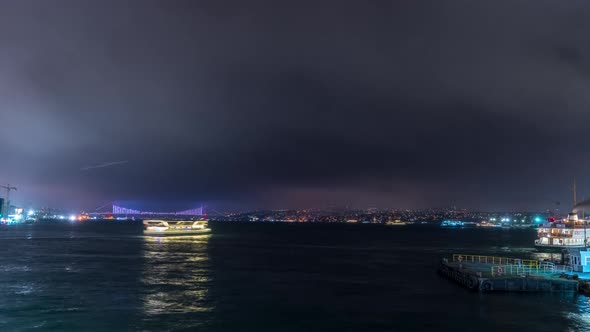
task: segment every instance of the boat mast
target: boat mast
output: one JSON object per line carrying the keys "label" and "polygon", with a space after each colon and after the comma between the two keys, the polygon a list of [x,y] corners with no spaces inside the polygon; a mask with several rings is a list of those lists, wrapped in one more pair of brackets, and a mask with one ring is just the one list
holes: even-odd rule
{"label": "boat mast", "polygon": [[[583,206],[582,209],[582,214],[581,216],[583,224],[584,234],[584,248],[587,248],[588,243],[587,242],[587,235],[586,231],[587,223],[584,214],[585,210]],[[573,189],[573,198],[574,210],[577,203],[577,199],[576,184],[575,178],[574,176],[573,186],[572,191]]]}
{"label": "boat mast", "polygon": [[576,181],[574,176],[573,183],[573,189],[572,187],[573,195],[573,206],[575,207],[577,203],[576,190]]}
{"label": "boat mast", "polygon": [[585,209],[583,206],[582,211],[582,218],[584,230],[584,248],[587,248],[587,239],[586,230],[587,222],[584,215]]}

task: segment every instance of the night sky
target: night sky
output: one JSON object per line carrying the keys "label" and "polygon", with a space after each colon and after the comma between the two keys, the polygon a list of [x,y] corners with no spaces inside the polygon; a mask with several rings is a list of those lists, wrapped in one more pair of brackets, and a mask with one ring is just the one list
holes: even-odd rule
{"label": "night sky", "polygon": [[0,157],[0,181],[19,187],[13,203],[91,209],[111,201],[156,205],[173,204],[188,208],[204,203],[219,208],[285,208],[338,206],[403,208],[455,206],[485,210],[534,209],[554,208],[556,200],[569,207],[572,177],[577,177],[580,198],[590,193],[588,125],[590,121],[590,6],[587,1],[368,1],[203,1],[45,1],[5,0],[0,3]]}

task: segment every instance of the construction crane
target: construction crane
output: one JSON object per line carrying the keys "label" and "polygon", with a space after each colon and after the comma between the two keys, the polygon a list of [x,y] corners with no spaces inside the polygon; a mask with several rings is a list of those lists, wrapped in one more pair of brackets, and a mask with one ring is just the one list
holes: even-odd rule
{"label": "construction crane", "polygon": [[6,190],[6,193],[4,207],[2,207],[2,214],[8,214],[8,210],[10,209],[10,203],[9,198],[11,190],[12,191],[16,191],[18,189],[15,187],[9,185],[9,184],[7,185],[0,185],[0,188]]}

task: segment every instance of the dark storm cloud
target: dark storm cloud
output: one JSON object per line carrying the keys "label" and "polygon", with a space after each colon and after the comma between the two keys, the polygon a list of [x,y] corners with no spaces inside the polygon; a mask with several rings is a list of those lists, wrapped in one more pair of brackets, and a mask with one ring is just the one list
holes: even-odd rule
{"label": "dark storm cloud", "polygon": [[[568,179],[577,174],[580,179],[588,163],[588,145],[583,132],[589,119],[588,74],[590,50],[585,41],[589,27],[590,6],[583,2],[527,1],[486,2],[460,1],[299,1],[295,2],[257,1],[6,1],[0,4],[0,36],[4,50],[0,56],[0,97],[3,105],[0,153],[8,159],[0,165],[0,175],[8,182],[21,184],[20,200],[36,203],[93,206],[108,200],[246,201],[252,205],[352,204],[390,206],[462,205],[485,208],[519,208],[542,207],[555,199],[566,201]],[[126,167],[105,167],[96,172],[80,172],[86,165],[98,165],[107,160],[130,160]]]}

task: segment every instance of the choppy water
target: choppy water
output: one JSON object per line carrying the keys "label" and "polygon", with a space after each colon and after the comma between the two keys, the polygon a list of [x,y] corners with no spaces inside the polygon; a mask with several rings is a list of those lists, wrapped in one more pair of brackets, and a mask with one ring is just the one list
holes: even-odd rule
{"label": "choppy water", "polygon": [[218,331],[572,331],[590,330],[590,300],[583,296],[517,294],[472,294],[435,274],[436,265],[441,256],[455,252],[536,257],[532,244],[535,237],[534,230],[509,231],[493,229],[441,229],[433,227],[393,227],[366,225],[272,224],[215,224],[210,234],[191,237],[158,238],[142,236],[138,225],[99,224],[73,225],[64,224],[0,227],[0,331],[52,330],[57,331],[162,331],[173,330]]}

